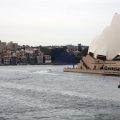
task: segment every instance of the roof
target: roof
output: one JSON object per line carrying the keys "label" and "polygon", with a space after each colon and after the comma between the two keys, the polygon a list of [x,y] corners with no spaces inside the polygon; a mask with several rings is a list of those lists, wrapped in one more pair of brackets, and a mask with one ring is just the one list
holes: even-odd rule
{"label": "roof", "polygon": [[89,52],[95,53],[94,54],[94,56],[96,59],[97,55],[102,55],[107,56],[105,57],[109,60],[112,60],[113,58],[119,54],[120,54],[120,14],[115,13],[115,15],[113,17],[111,24],[103,30],[103,32],[92,41],[89,48]]}

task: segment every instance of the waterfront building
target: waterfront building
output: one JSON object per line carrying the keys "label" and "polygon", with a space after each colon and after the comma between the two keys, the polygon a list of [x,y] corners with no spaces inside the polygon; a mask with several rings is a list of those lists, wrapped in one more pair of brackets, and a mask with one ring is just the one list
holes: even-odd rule
{"label": "waterfront building", "polygon": [[43,64],[43,57],[41,56],[37,56],[37,64]]}
{"label": "waterfront building", "polygon": [[11,58],[11,63],[9,64],[13,65],[17,65],[17,58],[13,56]]}
{"label": "waterfront building", "polygon": [[10,42],[6,45],[7,49],[12,50],[10,51],[14,51],[17,50],[18,46],[18,44],[17,43],[13,43],[12,41]]}
{"label": "waterfront building", "polygon": [[0,65],[2,65],[2,58],[0,58]]}
{"label": "waterfront building", "polygon": [[78,46],[70,45],[65,46],[68,48],[66,49],[68,53],[69,52],[73,52],[78,51]]}
{"label": "waterfront building", "polygon": [[17,63],[17,59],[16,54],[15,52],[12,52],[11,57],[11,63],[9,64],[14,65],[18,64]]}
{"label": "waterfront building", "polygon": [[0,42],[0,51],[1,53],[3,49],[4,50],[6,47],[6,42],[1,42],[1,39]]}
{"label": "waterfront building", "polygon": [[20,62],[21,60],[20,64],[26,65],[27,64],[27,60],[26,56],[21,56]]}
{"label": "waterfront building", "polygon": [[4,59],[4,65],[10,65],[11,61],[11,58],[7,56],[5,56]]}
{"label": "waterfront building", "polygon": [[43,60],[44,54],[43,52],[39,51],[37,58],[37,64],[43,64]]}
{"label": "waterfront building", "polygon": [[81,72],[88,73],[97,73],[101,74],[116,75],[120,75],[120,14],[115,13],[115,14],[110,25],[106,28],[105,29],[96,39],[91,42],[89,49],[88,54],[81,59],[80,62],[76,68],[77,69],[65,69],[65,71]]}
{"label": "waterfront building", "polygon": [[45,61],[45,63],[51,63],[51,56],[49,55],[44,55]]}

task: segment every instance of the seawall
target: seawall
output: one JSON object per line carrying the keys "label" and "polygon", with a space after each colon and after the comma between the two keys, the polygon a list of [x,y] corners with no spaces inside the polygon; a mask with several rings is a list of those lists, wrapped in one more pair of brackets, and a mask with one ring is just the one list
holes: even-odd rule
{"label": "seawall", "polygon": [[68,72],[81,73],[94,74],[106,75],[115,76],[120,76],[120,71],[116,71],[106,70],[83,70],[75,68],[64,68],[64,72]]}
{"label": "seawall", "polygon": [[83,70],[75,68],[64,68],[64,72],[71,72],[80,73],[84,73],[97,74],[103,74],[103,70]]}

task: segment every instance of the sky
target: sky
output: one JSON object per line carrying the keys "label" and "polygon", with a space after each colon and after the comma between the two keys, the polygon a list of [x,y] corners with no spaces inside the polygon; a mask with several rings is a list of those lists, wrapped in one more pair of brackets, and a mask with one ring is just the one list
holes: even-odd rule
{"label": "sky", "polygon": [[91,41],[95,38],[95,36],[100,34],[103,29],[108,25],[109,25],[111,21],[114,14],[115,12],[120,13],[120,0],[0,0],[0,40],[3,41],[7,42],[12,41],[20,44],[21,45],[30,45],[34,46],[41,45],[62,45],[71,44],[76,45],[80,43],[84,44],[85,45],[89,45]]}

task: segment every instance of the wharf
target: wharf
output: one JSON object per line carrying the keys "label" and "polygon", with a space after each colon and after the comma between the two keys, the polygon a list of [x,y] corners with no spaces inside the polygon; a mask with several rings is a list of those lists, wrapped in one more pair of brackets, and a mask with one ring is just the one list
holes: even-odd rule
{"label": "wharf", "polygon": [[108,70],[91,70],[87,69],[89,70],[85,69],[86,70],[75,68],[64,68],[64,72],[68,72],[81,73],[94,74],[106,75],[111,76],[120,76],[120,71]]}

